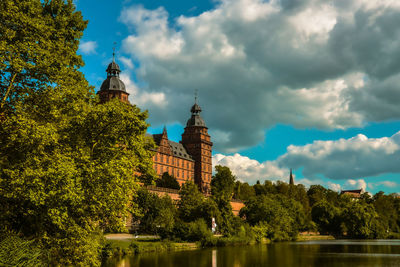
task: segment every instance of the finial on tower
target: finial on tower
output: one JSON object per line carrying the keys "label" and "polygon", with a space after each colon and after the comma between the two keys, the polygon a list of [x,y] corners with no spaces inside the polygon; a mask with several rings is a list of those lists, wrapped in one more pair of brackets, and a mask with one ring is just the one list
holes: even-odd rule
{"label": "finial on tower", "polygon": [[117,42],[113,42],[113,60],[111,61],[115,62],[115,53]]}
{"label": "finial on tower", "polygon": [[165,135],[167,135],[167,130],[166,125],[164,125],[162,134]]}
{"label": "finial on tower", "polygon": [[198,89],[195,89],[195,104],[197,104],[198,94]]}

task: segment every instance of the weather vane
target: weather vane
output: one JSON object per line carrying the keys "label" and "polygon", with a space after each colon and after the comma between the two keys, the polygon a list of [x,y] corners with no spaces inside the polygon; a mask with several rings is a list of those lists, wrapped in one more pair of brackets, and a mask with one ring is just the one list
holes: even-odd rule
{"label": "weather vane", "polygon": [[198,89],[195,89],[195,104],[197,104],[198,94]]}
{"label": "weather vane", "polygon": [[113,42],[113,62],[115,62],[115,51],[117,43],[118,42]]}

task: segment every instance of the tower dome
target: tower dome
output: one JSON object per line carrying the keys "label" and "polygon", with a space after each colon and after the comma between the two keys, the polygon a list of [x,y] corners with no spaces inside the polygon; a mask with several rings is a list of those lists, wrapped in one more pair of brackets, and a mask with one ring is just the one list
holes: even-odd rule
{"label": "tower dome", "polygon": [[191,117],[187,122],[187,127],[194,126],[199,126],[206,127],[205,121],[203,119],[200,115],[201,111],[202,111],[201,107],[197,104],[197,98],[195,103],[191,108],[191,113],[192,113]]}
{"label": "tower dome", "polygon": [[100,97],[101,103],[109,100],[112,98],[118,98],[124,102],[129,102],[128,99],[129,93],[127,93],[125,85],[121,79],[120,81],[119,75],[121,71],[119,65],[115,61],[115,55],[113,52],[113,60],[108,66],[106,70],[107,74],[107,78],[103,82],[98,93]]}

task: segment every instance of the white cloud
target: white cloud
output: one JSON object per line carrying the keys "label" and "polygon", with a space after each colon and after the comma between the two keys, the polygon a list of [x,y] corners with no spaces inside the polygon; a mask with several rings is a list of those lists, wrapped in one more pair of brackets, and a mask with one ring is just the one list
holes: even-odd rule
{"label": "white cloud", "polygon": [[[217,154],[213,156],[213,166],[218,165],[228,166],[239,180],[254,183],[258,180],[262,181],[266,179],[275,181],[277,180],[288,181],[289,173],[289,168],[297,169],[302,168],[302,173],[304,178],[295,179],[295,182],[303,184],[308,187],[313,184],[322,184],[335,191],[339,191],[342,189],[354,189],[361,188],[365,190],[368,188],[373,189],[380,185],[392,188],[399,186],[397,182],[387,180],[376,182],[372,182],[366,183],[365,178],[374,177],[389,173],[400,173],[400,167],[399,163],[400,157],[400,131],[391,137],[373,138],[369,138],[364,135],[358,135],[352,138],[332,141],[314,141],[313,143],[302,146],[289,146],[286,153],[275,160],[262,162],[241,155],[237,153],[229,156],[221,154]],[[343,181],[337,184],[337,180]]]}
{"label": "white cloud", "polygon": [[[380,121],[399,118],[400,85],[400,29],[400,2],[393,0],[356,0],[340,1],[310,0],[297,1],[285,0],[224,0],[216,2],[215,8],[195,16],[170,19],[167,11],[161,7],[154,10],[148,10],[141,6],[126,7],[121,13],[120,19],[133,32],[123,40],[123,50],[141,63],[136,76],[145,86],[144,90],[153,97],[143,97],[143,108],[150,110],[150,122],[157,125],[179,120],[183,125],[187,119],[190,107],[193,102],[193,89],[199,89],[200,102],[207,125],[224,140],[215,143],[218,150],[227,153],[252,146],[265,139],[265,130],[277,123],[291,124],[299,128],[314,127],[320,129],[331,129],[361,126],[367,121]],[[165,105],[157,105],[159,100]]]}
{"label": "white cloud", "polygon": [[129,69],[133,69],[134,67],[134,65],[132,59],[121,56],[121,57],[118,58],[118,60],[122,62],[125,67]]}
{"label": "white cloud", "polygon": [[166,106],[167,104],[165,94],[162,92],[148,92],[140,90],[136,83],[130,79],[129,71],[124,73],[121,73],[120,77],[124,82],[127,91],[130,95],[129,96],[129,100],[130,102],[139,106],[152,105],[156,105],[160,107]]}
{"label": "white cloud", "polygon": [[96,41],[81,41],[79,47],[79,51],[84,54],[87,55],[91,54],[95,54],[97,46],[98,46]]}
{"label": "white cloud", "polygon": [[322,176],[332,179],[350,179],[376,176],[387,173],[396,173],[400,172],[400,164],[398,164],[400,159],[400,131],[391,137],[373,138],[369,138],[361,134],[349,139],[341,139],[334,141],[315,141],[311,144],[303,146],[294,146],[292,145],[287,148],[287,153],[276,159],[280,166],[290,166],[294,168],[298,168],[303,167],[303,175],[307,177],[314,178]]}
{"label": "white cloud", "polygon": [[386,187],[393,188],[399,186],[399,184],[395,182],[391,181],[382,181],[378,182],[372,182],[368,183],[368,187],[372,189],[378,186],[381,186],[382,185]]}
{"label": "white cloud", "polygon": [[238,180],[252,184],[253,184],[258,180],[262,181],[267,179],[275,181],[278,180],[282,180],[288,182],[289,176],[289,170],[287,169],[279,168],[273,161],[268,161],[261,163],[256,160],[254,160],[237,153],[231,156],[227,156],[222,154],[217,154],[212,157],[213,166],[220,165],[229,167]]}
{"label": "white cloud", "polygon": [[341,185],[339,184],[334,183],[330,182],[326,183],[328,184],[328,188],[334,191],[339,192],[341,189]]}

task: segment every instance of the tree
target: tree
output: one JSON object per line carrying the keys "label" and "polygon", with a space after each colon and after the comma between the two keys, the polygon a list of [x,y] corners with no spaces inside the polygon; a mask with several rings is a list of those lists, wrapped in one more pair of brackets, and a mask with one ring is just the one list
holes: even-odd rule
{"label": "tree", "polygon": [[385,237],[386,228],[385,230],[380,223],[378,214],[377,214],[373,205],[360,201],[350,201],[343,211],[343,221],[346,226],[347,230],[347,236],[354,238],[380,238]]}
{"label": "tree", "polygon": [[[252,198],[245,203],[245,207],[241,210],[240,214],[246,218],[246,220],[250,225],[255,226],[258,231],[264,232],[267,238],[278,241],[289,240],[295,239],[298,233],[299,227],[295,219],[302,217],[296,215],[297,212],[292,212],[296,209],[301,212],[302,208],[300,204],[286,198],[285,197],[273,198],[265,195],[261,195]],[[288,209],[288,206],[295,204],[295,209]]]}
{"label": "tree", "polygon": [[307,192],[307,194],[309,198],[310,205],[311,207],[316,203],[326,198],[326,195],[327,189],[320,185],[311,185],[311,186]]}
{"label": "tree", "polygon": [[202,217],[202,208],[204,201],[205,203],[205,198],[203,194],[198,190],[198,186],[193,183],[194,182],[189,181],[183,185],[180,191],[180,200],[178,205],[178,209],[179,215],[182,220],[186,222],[190,222]]}
{"label": "tree", "polygon": [[333,205],[324,199],[314,204],[311,212],[312,216],[312,220],[316,223],[318,227],[318,231],[323,234],[331,234],[335,236],[340,236],[343,234],[341,214],[341,209]]}
{"label": "tree", "polygon": [[243,200],[247,200],[252,197],[255,196],[255,192],[254,188],[247,183],[241,183],[240,181],[236,181],[235,185],[234,194],[234,198],[237,199]]}
{"label": "tree", "polygon": [[213,177],[211,183],[211,189],[212,197],[216,204],[221,214],[220,220],[216,222],[219,225],[221,232],[228,235],[233,233],[234,229],[232,224],[234,219],[231,206],[230,201],[233,195],[234,188],[235,182],[235,178],[229,168],[224,166],[217,165],[215,168],[217,173]]}
{"label": "tree", "polygon": [[177,210],[170,197],[167,195],[163,197],[160,197],[155,194],[150,192],[143,188],[139,190],[137,197],[135,198],[135,202],[139,206],[139,210],[138,214],[134,218],[134,220],[139,220],[140,222],[139,226],[141,232],[152,234],[159,234],[165,237],[170,235],[175,225],[175,221],[177,216]]}
{"label": "tree", "polygon": [[170,173],[164,172],[161,178],[161,179],[156,180],[156,184],[159,188],[160,187],[175,189],[180,189],[180,186],[178,182],[175,177],[174,177],[168,174]]}
{"label": "tree", "polygon": [[77,69],[83,65],[82,57],[76,54],[83,31],[86,27],[88,21],[83,21],[81,13],[76,11],[72,0],[66,2],[62,0],[44,1],[5,0],[0,3],[0,44],[0,94],[1,98],[0,113],[11,112],[15,104],[28,101],[33,94],[46,91],[48,87],[55,83],[60,85],[71,82],[77,84],[84,80],[82,75]]}
{"label": "tree", "polygon": [[211,225],[211,218],[220,218],[219,212],[216,203],[210,198],[206,199],[202,193],[198,190],[198,186],[189,180],[188,182],[183,185],[180,191],[180,200],[178,206],[178,210],[179,218],[185,222],[190,222],[195,221],[199,219],[204,219],[210,227]]}
{"label": "tree", "polygon": [[58,0],[50,1],[16,1],[6,0],[0,2],[0,93],[2,97],[0,135],[0,232],[6,229],[16,231],[26,238],[32,239],[46,251],[47,264],[76,265],[99,265],[98,253],[101,237],[97,232],[106,228],[119,229],[123,227],[125,217],[129,211],[134,212],[138,209],[130,200],[135,196],[138,185],[134,176],[134,172],[147,173],[153,172],[150,149],[154,146],[144,135],[148,126],[145,121],[147,114],[142,112],[136,107],[115,100],[101,105],[83,76],[77,69],[84,63],[76,53],[81,35],[86,23],[71,1]]}

